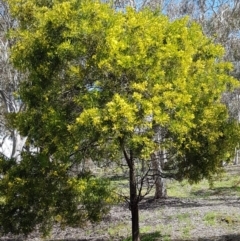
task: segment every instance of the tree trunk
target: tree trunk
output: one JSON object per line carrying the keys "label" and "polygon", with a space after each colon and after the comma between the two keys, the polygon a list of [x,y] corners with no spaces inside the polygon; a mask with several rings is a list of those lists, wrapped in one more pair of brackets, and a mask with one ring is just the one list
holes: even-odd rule
{"label": "tree trunk", "polygon": [[235,149],[234,165],[238,165],[239,151],[237,147]]}
{"label": "tree trunk", "polygon": [[132,241],[140,241],[139,223],[139,212],[138,203],[134,203],[136,204],[132,204],[131,207],[132,223]]}
{"label": "tree trunk", "polygon": [[7,157],[8,158],[15,158],[17,162],[20,162],[21,158],[21,155],[22,151],[27,139],[27,137],[22,137],[17,130],[13,130],[10,134],[8,133],[3,137],[2,138],[0,145],[0,153]]}
{"label": "tree trunk", "polygon": [[131,211],[132,225],[132,241],[140,241],[139,222],[139,208],[138,203],[139,205],[139,199],[137,193],[137,186],[135,165],[133,155],[131,151],[130,152],[129,156],[123,147],[123,150],[124,156],[129,168],[129,177],[130,197],[130,202],[129,207]]}
{"label": "tree trunk", "polygon": [[138,204],[139,202],[137,192],[137,186],[135,172],[135,166],[133,160],[132,161],[132,166],[129,170],[130,191],[130,205],[132,221],[132,241],[140,241],[140,239],[139,234],[140,236],[139,229],[139,209]]}
{"label": "tree trunk", "polygon": [[167,191],[165,182],[165,178],[161,178],[162,168],[164,164],[164,153],[163,151],[159,151],[152,154],[151,157],[152,166],[154,171],[155,185],[155,199],[167,198]]}
{"label": "tree trunk", "polygon": [[16,159],[18,163],[19,161],[20,163],[21,157],[22,150],[26,142],[27,138],[28,137],[22,137],[17,130],[15,130],[11,133],[13,134],[12,140],[13,138],[12,149],[11,157]]}

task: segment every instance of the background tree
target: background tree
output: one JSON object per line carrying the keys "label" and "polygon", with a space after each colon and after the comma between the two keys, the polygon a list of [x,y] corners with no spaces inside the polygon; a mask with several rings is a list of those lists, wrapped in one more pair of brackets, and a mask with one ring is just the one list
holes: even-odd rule
{"label": "background tree", "polygon": [[5,115],[8,113],[16,113],[22,110],[24,107],[17,94],[18,88],[19,90],[19,85],[23,77],[17,70],[13,68],[12,64],[10,63],[9,48],[13,45],[13,40],[6,37],[10,29],[14,27],[16,23],[11,16],[9,12],[8,4],[4,1],[0,1],[0,54],[0,71],[1,75],[0,88],[0,130],[1,131],[0,144],[1,148],[0,149],[1,154],[9,158],[17,158],[19,161],[21,151],[26,142],[26,138],[21,136],[17,130],[13,128],[11,128],[7,125]]}
{"label": "background tree", "polygon": [[[12,57],[15,67],[27,75],[20,89],[20,97],[27,107],[23,112],[10,116],[11,124],[23,134],[27,133],[32,145],[41,149],[36,153],[32,153],[29,157],[21,156],[27,160],[34,160],[30,166],[38,163],[42,166],[55,166],[57,175],[61,177],[61,165],[66,173],[64,181],[60,186],[61,190],[65,190],[66,181],[71,181],[68,170],[73,164],[79,163],[87,157],[100,162],[107,159],[117,163],[122,156],[128,166],[129,176],[129,205],[132,216],[132,240],[140,240],[138,205],[144,193],[143,182],[148,173],[143,173],[139,183],[138,163],[144,162],[150,165],[150,155],[164,149],[172,155],[171,162],[174,171],[170,175],[185,177],[192,181],[197,181],[204,177],[208,178],[219,170],[221,161],[228,159],[223,152],[212,159],[213,154],[225,144],[229,147],[230,156],[235,139],[230,141],[225,134],[231,131],[236,133],[240,132],[235,121],[229,117],[226,106],[221,102],[221,94],[238,85],[236,80],[228,75],[231,68],[229,64],[222,61],[223,49],[204,36],[199,26],[186,18],[173,21],[155,11],[145,9],[138,12],[131,8],[123,12],[114,10],[110,5],[95,1],[63,1],[48,2],[10,0],[12,15],[19,21],[19,26],[12,34],[16,41],[12,49]],[[6,178],[11,173],[14,179],[13,190],[17,190],[18,178],[25,180],[22,175],[18,176],[22,169],[20,164],[9,167],[5,173]],[[2,211],[8,206],[9,213],[18,212],[20,203],[13,205],[8,203],[10,193],[3,193],[5,200],[2,204]],[[165,130],[164,135],[161,139],[156,139],[154,127]],[[80,181],[75,177],[75,184],[66,190],[76,190]],[[203,157],[201,153],[206,142],[209,149]],[[54,185],[51,189],[58,193],[59,187]],[[23,212],[30,221],[28,209]],[[7,179],[2,179],[3,186],[9,183]],[[195,168],[198,163],[205,167],[201,169]],[[48,204],[56,207],[56,203],[50,200]],[[187,168],[181,168],[186,162],[190,163]],[[166,175],[166,173],[154,173],[154,175]],[[66,220],[68,212],[64,212]],[[41,217],[36,223],[41,223]],[[192,157],[197,156],[199,161]],[[73,205],[78,204],[73,200]],[[220,137],[224,141],[218,141]],[[16,168],[17,172],[12,172]],[[31,180],[35,180],[33,175]]]}

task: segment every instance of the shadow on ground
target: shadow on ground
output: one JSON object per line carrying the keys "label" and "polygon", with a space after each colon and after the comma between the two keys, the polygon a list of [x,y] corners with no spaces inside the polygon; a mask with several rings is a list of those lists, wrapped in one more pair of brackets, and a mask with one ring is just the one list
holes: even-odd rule
{"label": "shadow on ground", "polygon": [[[207,237],[191,239],[170,239],[170,237],[168,236],[162,236],[160,232],[154,232],[152,233],[142,234],[141,237],[141,241],[240,241],[240,234],[225,235],[221,236]],[[45,239],[45,241],[111,241],[116,240],[114,241],[119,241],[121,240],[116,239],[112,239],[110,240],[102,238],[94,238],[80,239],[77,238],[73,239],[50,239],[52,240]],[[1,239],[0,237],[0,241],[26,241],[23,239]],[[129,237],[122,240],[121,241],[131,241],[131,237]]]}
{"label": "shadow on ground", "polygon": [[[162,235],[158,232],[153,232],[155,233],[143,234],[141,237],[141,241],[240,241],[240,234],[217,236],[219,237],[208,237],[192,239],[170,239],[170,237],[166,236],[160,236]],[[131,238],[126,238],[128,239],[121,240],[124,241],[131,241]]]}
{"label": "shadow on ground", "polygon": [[197,197],[206,197],[217,196],[221,195],[232,196],[234,192],[235,193],[239,193],[240,191],[240,187],[236,185],[235,185],[231,187],[218,187],[211,189],[195,191],[196,192],[191,192],[191,194]]}
{"label": "shadow on ground", "polygon": [[[240,241],[240,234],[234,235],[225,235],[217,237],[208,237],[192,239],[169,239],[171,238],[167,236],[163,236],[158,232],[153,232],[155,233],[143,234],[141,237],[141,241]],[[131,237],[130,237],[123,240],[121,241],[131,241]]]}
{"label": "shadow on ground", "polygon": [[224,204],[228,205],[229,203],[233,206],[239,206],[240,204],[240,197],[236,197],[222,196],[221,195],[217,196],[213,195],[214,196],[210,199],[206,199],[207,201],[206,203],[204,198],[200,199],[187,199],[183,198],[169,197],[166,199],[155,199],[152,197],[147,198],[139,204],[140,209],[153,209],[153,210],[160,207],[167,206],[183,208],[210,206],[218,206]]}

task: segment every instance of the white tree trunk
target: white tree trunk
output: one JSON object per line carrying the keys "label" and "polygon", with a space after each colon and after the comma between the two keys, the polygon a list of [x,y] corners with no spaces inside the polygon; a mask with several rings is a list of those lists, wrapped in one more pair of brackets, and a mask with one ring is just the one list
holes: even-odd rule
{"label": "white tree trunk", "polygon": [[234,165],[238,165],[239,161],[238,163],[239,155],[239,151],[237,147],[235,149]]}
{"label": "white tree trunk", "polygon": [[[18,163],[21,159],[21,153],[27,139],[27,137],[22,137],[19,132],[15,129],[8,129],[4,118],[1,121],[1,131],[0,135],[1,139],[0,152],[5,156],[9,158],[15,158]],[[4,91],[0,90],[0,93],[2,101],[2,106],[3,108],[1,109],[4,114],[7,113],[16,113],[20,112],[22,108],[21,109],[22,106],[20,101],[15,99],[14,96],[14,90]]]}
{"label": "white tree trunk", "polygon": [[16,159],[18,163],[21,159],[21,153],[26,142],[27,138],[28,137],[22,137],[17,130],[14,130],[13,142],[12,151],[11,157]]}
{"label": "white tree trunk", "polygon": [[167,198],[167,195],[166,182],[165,178],[161,177],[162,172],[162,168],[164,164],[164,153],[163,151],[159,151],[152,154],[151,157],[152,166],[154,171],[155,183],[155,199]]}
{"label": "white tree trunk", "polygon": [[0,153],[7,157],[8,158],[15,158],[19,163],[20,159],[21,153],[26,142],[27,138],[28,137],[23,137],[19,134],[17,130],[14,130],[12,133],[3,137],[2,138],[0,146]]}
{"label": "white tree trunk", "polygon": [[9,50],[11,46],[11,40],[5,37],[10,28],[14,26],[16,23],[11,17],[9,10],[8,5],[6,1],[0,0],[0,6],[1,10],[0,19],[1,24],[0,25],[0,84],[0,153],[8,158],[16,158],[17,161],[20,161],[20,155],[24,146],[26,142],[27,137],[22,137],[18,131],[14,129],[8,127],[7,122],[5,118],[5,114],[21,112],[23,108],[23,104],[16,94],[19,88],[19,84],[22,78],[21,74],[15,69],[13,67],[10,61]]}

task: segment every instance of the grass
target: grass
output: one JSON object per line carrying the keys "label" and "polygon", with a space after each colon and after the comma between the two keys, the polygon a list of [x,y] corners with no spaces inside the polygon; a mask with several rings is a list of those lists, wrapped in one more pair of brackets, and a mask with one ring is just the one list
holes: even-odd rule
{"label": "grass", "polygon": [[141,233],[149,233],[153,231],[152,229],[155,227],[152,226],[146,225],[141,228]]}
{"label": "grass", "polygon": [[[168,196],[172,197],[185,198],[208,198],[214,195],[235,195],[240,197],[240,176],[236,173],[224,174],[224,173],[219,176],[216,176],[213,180],[213,186],[210,185],[209,181],[204,179],[200,182],[196,184],[191,185],[185,180],[180,182],[173,180],[167,180],[167,188]],[[122,171],[121,169],[115,176],[112,176],[111,180],[113,184],[117,188],[117,192],[123,195],[129,195],[129,180],[127,179],[127,175],[121,175]],[[154,190],[151,191],[150,195],[153,195]]]}
{"label": "grass", "polygon": [[203,180],[200,182],[196,184],[191,185],[185,180],[181,182],[173,181],[169,181],[167,185],[167,187],[168,195],[171,196],[181,198],[207,198],[212,196],[213,195],[236,195],[240,197],[240,176],[236,174],[232,175],[226,173],[221,176],[213,178],[213,184],[212,188],[211,186],[207,180]]}
{"label": "grass", "polygon": [[[192,213],[188,211],[174,214],[175,215],[168,215],[164,208],[159,207],[159,209],[149,210],[149,212],[140,211],[140,231],[142,235],[141,241],[171,241],[171,236],[177,232],[181,240],[191,239],[191,232],[199,225],[192,220],[192,216],[196,217],[208,227],[220,226],[226,228],[231,228],[232,225],[240,224],[240,215],[236,214],[222,213],[221,210],[215,210],[207,212],[204,214],[196,210]],[[189,199],[193,200],[197,199],[209,199],[213,198],[217,200],[221,196],[240,196],[240,176],[238,172],[234,173],[227,173],[217,177],[217,176],[213,179],[213,183],[212,187],[206,179],[196,184],[191,185],[185,180],[179,182],[172,180],[167,180],[167,188],[168,196],[184,199]],[[124,233],[124,238],[125,237],[131,234],[131,224],[121,223],[109,227],[108,232],[111,237],[119,237]],[[121,193],[125,194],[129,194],[129,186],[127,178],[120,178],[116,176],[111,180]],[[172,222],[177,219],[177,227],[172,226]],[[129,236],[128,238],[122,239],[122,241],[127,241],[132,239]],[[153,197],[154,190],[149,194]]]}
{"label": "grass", "polygon": [[182,233],[182,237],[183,239],[187,239],[190,238],[191,234],[190,236],[190,230],[191,232],[192,228],[191,226],[187,226],[183,228]]}
{"label": "grass", "polygon": [[206,213],[204,216],[204,222],[208,225],[214,226],[215,225],[220,225],[222,226],[231,225],[229,226],[234,225],[240,223],[240,215],[238,214],[229,214],[223,213],[220,211],[213,211]]}
{"label": "grass", "polygon": [[[141,237],[141,241],[170,241],[170,237],[166,235],[162,236],[160,232],[158,231],[156,232],[154,232],[146,234],[142,234]],[[132,239],[133,238],[129,237],[123,240],[121,241],[131,241]]]}
{"label": "grass", "polygon": [[180,223],[181,222],[185,222],[189,220],[190,218],[190,214],[188,213],[180,213],[176,215],[176,216]]}
{"label": "grass", "polygon": [[131,233],[130,226],[129,224],[128,226],[128,224],[124,222],[121,222],[113,225],[108,228],[107,233],[108,233],[110,237],[121,237]]}
{"label": "grass", "polygon": [[204,216],[203,220],[207,225],[211,225],[212,226],[216,225],[217,219],[217,218],[219,215],[219,213],[214,211],[213,211],[206,213]]}
{"label": "grass", "polygon": [[176,216],[177,219],[179,224],[180,224],[179,227],[181,234],[182,238],[185,239],[190,238],[190,233],[194,226],[193,225],[191,221],[191,214],[187,212],[183,213],[178,213]]}

